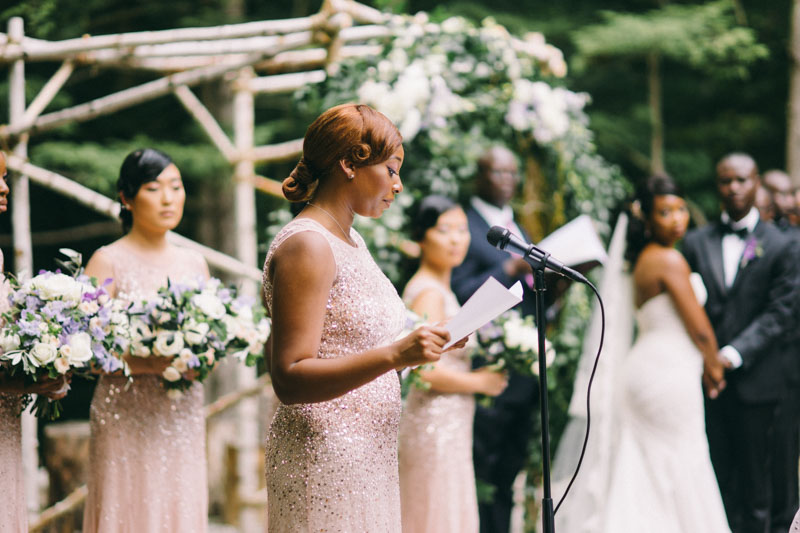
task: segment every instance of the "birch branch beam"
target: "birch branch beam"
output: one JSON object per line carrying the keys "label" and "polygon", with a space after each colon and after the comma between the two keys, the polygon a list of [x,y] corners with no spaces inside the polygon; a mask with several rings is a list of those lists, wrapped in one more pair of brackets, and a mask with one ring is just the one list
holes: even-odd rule
{"label": "birch branch beam", "polygon": [[312,30],[324,21],[324,15],[319,14],[309,17],[268,21],[259,21],[240,24],[198,28],[185,28],[159,31],[126,33],[109,35],[89,36],[53,42],[29,38],[24,38],[21,44],[8,40],[4,35],[0,35],[0,59],[10,61],[24,57],[28,60],[37,60],[63,58],[76,54],[105,49],[128,49],[132,47],[203,40],[229,40],[249,37],[277,35]]}
{"label": "birch branch beam", "polygon": [[25,111],[20,121],[24,124],[31,123],[38,117],[57,94],[69,78],[74,70],[74,64],[70,59],[63,62],[59,68],[40,91]]}
{"label": "birch branch beam", "polygon": [[49,130],[71,121],[85,121],[161,96],[170,92],[176,87],[182,85],[188,86],[215,79],[230,71],[239,69],[257,62],[267,54],[250,55],[246,59],[236,63],[216,66],[205,67],[174,74],[102,97],[89,102],[43,115],[32,122],[12,125],[0,130],[0,139],[15,136],[28,131],[33,132]]}
{"label": "birch branch beam", "polygon": [[231,163],[237,158],[237,152],[230,139],[209,111],[187,86],[183,85],[175,88],[174,92],[180,101],[189,112],[202,127],[210,139],[228,161]]}
{"label": "birch branch beam", "polygon": [[303,148],[303,138],[290,141],[269,145],[258,146],[242,154],[242,158],[251,160],[257,163],[275,162],[288,161],[301,156]]}

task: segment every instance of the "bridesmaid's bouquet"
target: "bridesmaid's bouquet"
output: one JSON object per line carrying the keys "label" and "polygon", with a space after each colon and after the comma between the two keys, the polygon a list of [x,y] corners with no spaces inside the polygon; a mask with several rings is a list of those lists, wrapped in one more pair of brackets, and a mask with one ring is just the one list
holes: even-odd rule
{"label": "bridesmaid's bouquet", "polygon": [[[0,363],[10,376],[22,375],[28,384],[47,379],[64,379],[64,390],[68,389],[68,378],[75,374],[88,375],[93,367],[112,372],[122,369],[121,355],[128,347],[128,317],[120,303],[110,298],[104,285],[98,285],[96,280],[83,274],[80,254],[72,250],[61,249],[69,260],[57,262],[69,273],[44,271],[30,279],[9,277],[8,308],[2,315],[5,322],[0,340]],[[61,413],[61,402],[38,395],[32,410],[39,417],[57,418]],[[31,395],[24,395],[23,410],[33,400]]]}
{"label": "bridesmaid's bouquet", "polygon": [[171,396],[178,396],[191,385],[192,381],[204,381],[220,358],[230,355],[252,367],[263,354],[263,348],[270,332],[270,324],[262,307],[243,296],[238,296],[235,287],[224,287],[218,279],[213,279],[195,283],[178,283],[169,281],[167,287],[160,288],[155,299],[132,304],[129,310],[131,329],[130,354],[137,357],[167,357],[171,359],[169,366],[162,373],[163,382]]}
{"label": "bridesmaid's bouquet", "polygon": [[[538,336],[536,326],[532,316],[522,316],[518,310],[511,309],[476,331],[477,347],[473,353],[473,357],[479,357],[492,369],[503,370],[507,369],[525,376],[539,376]],[[546,341],[545,346],[546,366],[550,366],[555,358],[555,351],[550,343]]]}

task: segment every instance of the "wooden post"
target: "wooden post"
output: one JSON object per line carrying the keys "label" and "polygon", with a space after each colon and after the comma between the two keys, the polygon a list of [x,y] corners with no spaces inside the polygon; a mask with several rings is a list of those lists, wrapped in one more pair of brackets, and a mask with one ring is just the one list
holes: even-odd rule
{"label": "wooden post", "polygon": [[[243,158],[236,163],[234,170],[235,194],[236,255],[245,265],[254,265],[258,262],[256,227],[255,192],[251,182],[247,179],[254,175],[254,164],[252,160]],[[258,488],[259,473],[258,466],[258,442],[260,437],[258,433],[258,403],[256,399],[251,398],[242,401],[237,409],[237,468],[239,484],[237,495],[246,495],[255,492]],[[248,86],[255,75],[252,68],[242,68],[234,85],[234,144],[240,155],[252,149],[254,141],[254,96]],[[252,508],[242,506],[239,511],[239,528],[243,531],[255,531],[263,528],[258,511]],[[240,364],[237,371],[238,388],[244,389],[256,382],[255,369]],[[241,292],[257,298],[259,286],[251,281],[244,281]]]}
{"label": "wooden post", "polygon": [[[32,275],[33,259],[30,220],[30,197],[28,176],[14,172],[12,179],[12,218],[14,246],[14,269],[18,274],[24,270]],[[21,417],[23,466],[27,504],[30,511],[39,511],[39,501],[36,483],[38,464],[37,422],[35,417],[26,411]],[[18,59],[11,64],[9,76],[9,123],[13,125],[21,121],[25,113],[26,102],[25,95],[25,70],[24,59]],[[24,38],[24,23],[22,17],[12,17],[8,24],[8,35],[9,41],[21,43]],[[27,158],[27,135],[20,137],[12,152],[20,158]]]}

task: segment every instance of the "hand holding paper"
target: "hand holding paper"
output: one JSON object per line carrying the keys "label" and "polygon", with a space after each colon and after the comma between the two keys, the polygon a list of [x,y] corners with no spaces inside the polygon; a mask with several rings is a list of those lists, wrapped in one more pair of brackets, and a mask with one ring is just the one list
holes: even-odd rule
{"label": "hand holding paper", "polygon": [[458,314],[449,321],[445,326],[452,338],[443,348],[445,350],[504,312],[522,301],[522,286],[520,282],[515,283],[509,290],[493,277],[490,276],[484,283],[465,303]]}

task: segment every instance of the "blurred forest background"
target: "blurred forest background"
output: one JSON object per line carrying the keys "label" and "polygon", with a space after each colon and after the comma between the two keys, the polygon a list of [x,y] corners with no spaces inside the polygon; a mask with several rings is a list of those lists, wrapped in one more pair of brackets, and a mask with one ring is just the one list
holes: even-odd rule
{"label": "blurred forest background", "polygon": [[[661,0],[563,0],[559,2],[495,0],[448,1],[418,0],[373,0],[364,3],[399,13],[429,12],[433,21],[459,14],[477,22],[489,15],[514,33],[538,31],[563,51],[570,67],[563,85],[592,95],[587,107],[599,152],[634,183],[660,167],[673,175],[708,215],[716,210],[712,181],[714,161],[728,151],[741,150],[752,153],[762,169],[786,168],[787,100],[789,95],[791,0],[728,0],[713,2],[668,2]],[[154,145],[171,153],[184,174],[190,199],[181,232],[223,251],[232,251],[224,215],[230,196],[224,186],[229,168],[173,96],[167,96],[90,122],[69,125],[33,138],[29,151],[31,160],[112,196],[119,164],[126,153],[139,146]],[[27,36],[57,41],[78,36],[208,25],[311,15],[320,9],[320,0],[141,0],[135,3],[119,0],[6,0],[0,4],[0,22],[5,26],[10,16],[23,16]],[[86,253],[116,237],[113,223],[33,184],[33,224],[36,268],[48,268],[58,246],[65,243]],[[295,106],[292,94],[257,98],[256,145],[301,137],[311,118]],[[80,103],[152,78],[150,73],[111,70],[75,73],[50,109]],[[231,101],[218,84],[202,86],[200,96],[226,128],[230,126]],[[31,63],[25,70],[31,99],[57,65]],[[279,180],[287,175],[291,164],[256,169],[259,174]],[[282,204],[280,199],[259,195],[259,218]],[[10,216],[0,219],[0,247],[10,247]],[[7,69],[0,76],[0,102],[8,99]],[[745,27],[755,38],[731,46]],[[717,49],[736,50],[736,57],[715,57]],[[8,123],[7,105],[1,105],[0,123]],[[83,227],[73,235],[62,228]],[[661,108],[660,115],[653,116],[653,104]],[[711,32],[718,40],[703,40]]]}

